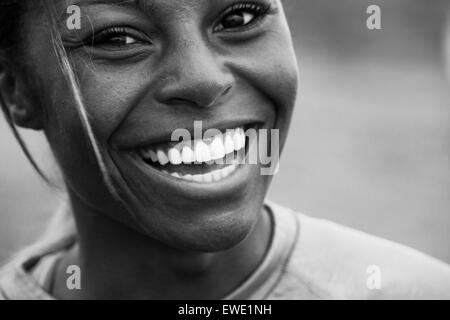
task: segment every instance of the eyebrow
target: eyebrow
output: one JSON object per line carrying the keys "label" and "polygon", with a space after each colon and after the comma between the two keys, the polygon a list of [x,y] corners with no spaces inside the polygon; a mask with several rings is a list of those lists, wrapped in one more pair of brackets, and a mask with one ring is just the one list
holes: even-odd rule
{"label": "eyebrow", "polygon": [[[96,5],[110,5],[122,7],[141,7],[142,3],[146,0],[77,0],[72,3],[66,6],[73,5],[80,7],[84,7]],[[59,21],[64,21],[66,17],[66,11],[64,10],[60,16]]]}

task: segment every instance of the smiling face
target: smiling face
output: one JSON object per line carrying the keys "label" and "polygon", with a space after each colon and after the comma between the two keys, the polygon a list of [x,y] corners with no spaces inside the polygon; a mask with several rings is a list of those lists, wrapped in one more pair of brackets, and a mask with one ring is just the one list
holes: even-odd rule
{"label": "smiling face", "polygon": [[[55,12],[61,15],[59,31],[75,74],[78,79],[85,107],[98,141],[104,153],[104,160],[123,202],[115,200],[105,186],[75,108],[73,96],[54,55],[49,27],[42,12],[36,12],[28,20],[29,64],[36,78],[43,106],[46,110],[45,132],[63,172],[72,198],[155,239],[173,247],[202,251],[215,251],[230,248],[246,237],[258,219],[271,176],[260,175],[260,165],[211,164],[210,157],[218,159],[228,154],[236,158],[244,155],[247,150],[242,139],[242,131],[251,128],[280,129],[281,146],[286,137],[297,90],[297,68],[290,35],[280,0],[231,1],[225,0],[185,0],[99,1],[56,1]],[[202,131],[213,128],[223,132],[209,139],[190,141],[177,147],[169,141],[174,130],[185,127],[194,137],[194,121],[202,121]],[[76,3],[81,9],[81,29],[69,30],[66,26],[66,7]]]}

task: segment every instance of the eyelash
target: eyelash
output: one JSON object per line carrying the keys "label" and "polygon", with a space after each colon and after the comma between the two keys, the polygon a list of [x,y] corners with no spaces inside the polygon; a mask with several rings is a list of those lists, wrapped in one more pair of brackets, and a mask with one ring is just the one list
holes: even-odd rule
{"label": "eyelash", "polygon": [[144,39],[144,35],[134,35],[137,34],[141,34],[140,32],[132,28],[127,27],[123,26],[116,26],[118,27],[113,27],[105,29],[94,35],[85,40],[85,44],[93,46],[98,46],[103,44],[105,45],[126,46],[131,44],[119,44],[121,45],[109,43],[107,42],[115,37],[127,37],[131,38],[138,43],[141,42],[151,42]]}
{"label": "eyelash", "polygon": [[[219,24],[213,28],[214,33],[222,31],[231,32],[239,30],[244,31],[254,26],[259,21],[265,17],[271,8],[270,4],[265,6],[251,2],[246,3],[237,3],[229,7],[221,16],[219,20]],[[138,43],[152,43],[148,40],[144,40],[145,36],[143,35],[132,35],[132,33],[140,34],[140,32],[132,28],[120,26],[105,29],[96,34],[95,34],[84,41],[84,45],[96,46],[107,45],[119,47],[129,46]],[[220,28],[220,23],[223,23],[223,19],[233,14],[239,13],[243,13],[245,12],[255,14],[252,20],[243,26],[234,28]],[[108,41],[115,37],[121,37],[119,36],[132,38],[137,43],[127,44],[108,43]]]}
{"label": "eyelash", "polygon": [[[256,23],[267,15],[271,8],[270,4],[264,6],[253,2],[246,3],[238,3],[233,5],[227,9],[221,16],[219,20],[220,24],[224,18],[231,15],[236,13],[249,12],[256,16],[247,24],[241,27],[237,28],[232,28],[234,29],[245,30],[251,27]],[[224,28],[220,30],[217,25],[213,29],[216,33],[226,29]]]}

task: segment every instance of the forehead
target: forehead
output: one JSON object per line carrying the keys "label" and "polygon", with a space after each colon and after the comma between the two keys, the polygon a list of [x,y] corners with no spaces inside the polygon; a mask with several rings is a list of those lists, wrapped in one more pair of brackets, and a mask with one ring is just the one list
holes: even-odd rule
{"label": "forehead", "polygon": [[59,0],[59,5],[66,7],[72,5],[76,5],[82,8],[86,8],[96,6],[106,6],[131,7],[143,10],[163,12],[176,12],[196,9],[209,8],[211,7],[229,4],[236,1],[231,0]]}

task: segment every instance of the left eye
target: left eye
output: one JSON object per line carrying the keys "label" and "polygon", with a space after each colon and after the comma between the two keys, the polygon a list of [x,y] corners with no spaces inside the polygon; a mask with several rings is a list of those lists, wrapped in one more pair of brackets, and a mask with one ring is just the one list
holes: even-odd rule
{"label": "left eye", "polygon": [[247,12],[236,12],[225,17],[221,23],[224,29],[236,28],[247,25],[248,24],[253,21],[254,17],[255,19],[255,14]]}
{"label": "left eye", "polygon": [[214,31],[231,30],[249,26],[253,23],[258,19],[264,16],[268,9],[268,8],[260,6],[261,5],[246,3],[248,4],[238,4],[231,7],[227,10],[216,27],[215,26]]}

